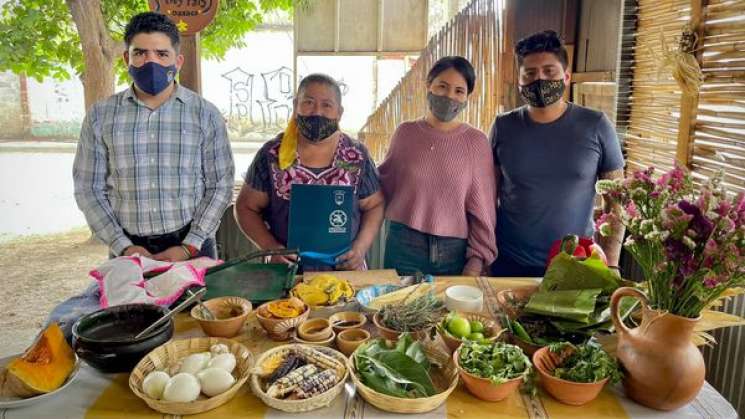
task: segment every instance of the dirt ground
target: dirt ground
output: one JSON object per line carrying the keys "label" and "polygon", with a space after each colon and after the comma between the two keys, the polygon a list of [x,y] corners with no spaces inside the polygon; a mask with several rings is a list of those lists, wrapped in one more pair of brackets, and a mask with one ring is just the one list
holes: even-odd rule
{"label": "dirt ground", "polygon": [[32,341],[40,329],[47,316],[56,305],[68,298],[83,291],[91,282],[88,272],[107,258],[107,248],[102,244],[89,242],[90,233],[87,228],[79,228],[66,233],[38,236],[31,236],[0,243],[0,270],[3,274],[2,278],[3,300],[0,304],[0,358],[9,355],[23,351]]}

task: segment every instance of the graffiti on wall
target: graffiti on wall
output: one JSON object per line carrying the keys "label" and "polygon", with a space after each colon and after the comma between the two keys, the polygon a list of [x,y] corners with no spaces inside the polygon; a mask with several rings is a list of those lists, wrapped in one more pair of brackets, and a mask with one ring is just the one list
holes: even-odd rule
{"label": "graffiti on wall", "polygon": [[[247,121],[258,130],[272,130],[284,127],[292,112],[293,88],[293,77],[291,68],[283,66],[268,72],[250,73],[239,67],[220,75],[229,82],[229,103],[228,118]],[[346,95],[349,87],[340,79],[342,95]]]}

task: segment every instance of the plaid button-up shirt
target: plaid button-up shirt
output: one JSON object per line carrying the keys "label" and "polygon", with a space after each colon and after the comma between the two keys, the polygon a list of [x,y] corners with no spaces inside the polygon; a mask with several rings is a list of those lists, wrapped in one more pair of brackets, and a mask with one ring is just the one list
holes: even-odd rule
{"label": "plaid button-up shirt", "polygon": [[151,110],[135,96],[132,87],[94,105],[84,119],[73,168],[76,201],[93,232],[110,247],[113,253],[119,255],[132,243],[123,231],[140,237],[175,232],[191,222],[191,227],[183,243],[200,248],[205,239],[214,235],[224,211],[231,200],[234,177],[234,163],[224,120],[216,107],[189,89],[177,85],[171,97],[157,109]]}

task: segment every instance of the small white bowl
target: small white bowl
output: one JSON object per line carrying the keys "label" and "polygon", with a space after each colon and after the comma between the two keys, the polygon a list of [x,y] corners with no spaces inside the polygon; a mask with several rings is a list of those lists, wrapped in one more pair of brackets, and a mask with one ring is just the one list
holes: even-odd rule
{"label": "small white bowl", "polygon": [[462,285],[457,285],[446,288],[445,295],[445,304],[448,310],[453,311],[480,312],[483,307],[483,292],[478,288],[472,286]]}

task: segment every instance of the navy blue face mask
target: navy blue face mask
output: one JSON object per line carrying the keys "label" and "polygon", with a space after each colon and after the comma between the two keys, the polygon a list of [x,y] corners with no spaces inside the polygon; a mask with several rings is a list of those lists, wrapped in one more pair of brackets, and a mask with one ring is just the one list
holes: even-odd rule
{"label": "navy blue face mask", "polygon": [[146,93],[152,95],[156,95],[164,90],[174,81],[177,71],[176,65],[172,65],[167,67],[151,61],[139,67],[129,66],[128,71],[134,82],[137,87]]}

